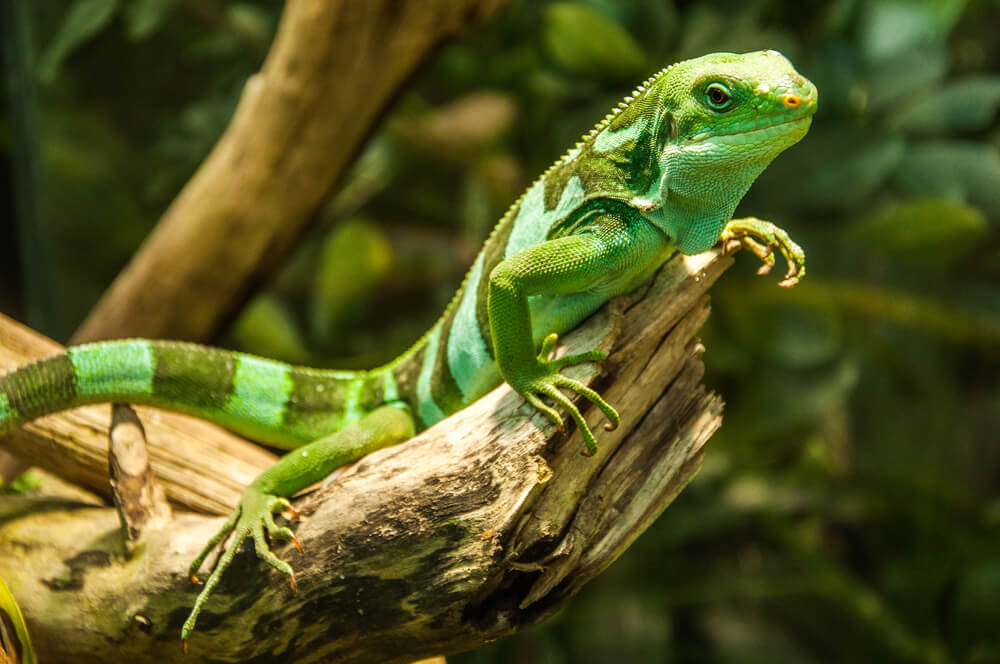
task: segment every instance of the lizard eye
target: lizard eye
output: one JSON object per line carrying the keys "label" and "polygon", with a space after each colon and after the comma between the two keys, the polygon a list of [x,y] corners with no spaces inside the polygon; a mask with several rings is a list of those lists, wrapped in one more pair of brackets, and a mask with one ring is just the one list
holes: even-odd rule
{"label": "lizard eye", "polygon": [[712,83],[706,89],[706,97],[709,105],[713,110],[720,111],[727,110],[731,104],[732,98],[728,89],[722,83]]}

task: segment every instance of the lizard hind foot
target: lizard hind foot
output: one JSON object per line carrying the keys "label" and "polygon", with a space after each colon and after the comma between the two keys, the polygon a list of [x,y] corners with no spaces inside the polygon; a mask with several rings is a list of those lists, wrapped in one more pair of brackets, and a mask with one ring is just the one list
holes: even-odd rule
{"label": "lizard hind foot", "polygon": [[600,362],[607,358],[605,353],[595,350],[554,359],[549,359],[558,341],[557,334],[550,334],[544,340],[532,371],[529,375],[518,378],[508,375],[507,380],[531,405],[548,417],[561,431],[564,427],[564,420],[555,409],[544,403],[540,397],[545,396],[552,402],[566,410],[581,432],[586,448],[583,454],[591,457],[598,449],[596,438],[578,408],[561,389],[569,390],[583,396],[599,408],[608,420],[607,430],[612,430],[620,424],[620,417],[617,411],[594,390],[579,381],[558,373],[563,367],[590,362]]}
{"label": "lizard hind foot", "polygon": [[189,578],[194,582],[201,582],[197,575],[198,570],[209,554],[232,533],[232,536],[199,593],[189,615],[182,628],[181,637],[186,649],[187,640],[194,629],[198,617],[208,598],[219,582],[223,574],[231,564],[242,543],[248,539],[252,539],[258,557],[287,577],[293,590],[298,590],[292,566],[277,557],[271,550],[264,534],[273,539],[283,539],[291,541],[299,551],[303,550],[295,535],[289,528],[277,525],[274,519],[274,513],[288,510],[292,507],[286,498],[260,492],[251,485],[244,493],[239,505],[216,534],[209,541],[189,567]]}

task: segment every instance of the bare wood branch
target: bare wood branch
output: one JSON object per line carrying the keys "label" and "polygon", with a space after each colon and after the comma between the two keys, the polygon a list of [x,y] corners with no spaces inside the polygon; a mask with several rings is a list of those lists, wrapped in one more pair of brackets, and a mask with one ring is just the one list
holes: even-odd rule
{"label": "bare wood branch", "polygon": [[119,514],[129,548],[139,540],[144,529],[165,525],[171,519],[171,511],[162,487],[157,481],[149,464],[148,447],[144,429],[134,409],[127,405],[118,404],[113,407],[111,428],[109,436],[109,460],[110,484],[115,506]]}
{"label": "bare wood branch", "polygon": [[274,42],[260,72],[249,79],[230,125],[206,161],[168,209],[150,237],[105,294],[73,338],[73,343],[125,336],[203,340],[212,336],[281,256],[288,250],[351,160],[390,98],[424,58],[445,38],[493,15],[505,0],[364,1],[292,0],[288,1]]}
{"label": "bare wood branch", "polygon": [[[149,442],[150,464],[171,501],[193,510],[215,514],[226,514],[238,501],[245,486],[276,459],[274,455],[222,429],[202,421],[155,409],[136,406]],[[111,496],[108,478],[108,446],[111,409],[106,405],[81,408],[42,418],[0,438],[0,446],[26,462],[105,497]],[[62,350],[59,344],[0,314],[0,373]]]}
{"label": "bare wood branch", "polygon": [[[732,261],[712,253],[671,259],[643,294],[615,302],[566,337],[567,353],[610,344],[609,374],[601,379],[593,366],[580,368],[622,412],[623,425],[613,432],[598,431],[599,454],[584,459],[580,434],[562,434],[505,386],[404,444],[374,453],[296,506],[308,516],[296,531],[307,555],[278,543],[275,552],[294,565],[300,589],[293,593],[283,579],[247,552],[239,556],[206,608],[185,658],[176,639],[196,591],[186,581],[186,566],[219,525],[218,519],[177,514],[168,528],[147,530],[134,556],[127,559],[114,510],[83,508],[7,497],[0,499],[0,569],[26,613],[43,661],[156,661],[163,664],[192,661],[409,662],[419,657],[466,650],[532,625],[555,613],[579,587],[607,567],[662,511],[699,468],[706,441],[721,422],[721,400],[701,387],[701,348],[694,335],[708,314],[706,289]],[[589,423],[603,425],[599,413],[587,412]]]}
{"label": "bare wood branch", "polygon": [[30,467],[28,463],[21,459],[0,448],[0,482],[11,482]]}

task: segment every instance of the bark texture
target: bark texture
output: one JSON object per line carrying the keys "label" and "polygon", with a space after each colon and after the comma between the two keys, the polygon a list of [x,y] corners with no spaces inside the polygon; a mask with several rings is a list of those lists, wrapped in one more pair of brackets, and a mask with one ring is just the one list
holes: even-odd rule
{"label": "bark texture", "polygon": [[[583,458],[580,432],[561,433],[505,386],[406,443],[371,454],[332,483],[296,502],[307,518],[296,529],[307,555],[279,543],[275,551],[295,567],[299,592],[248,552],[240,554],[201,616],[186,658],[181,651],[178,632],[197,591],[186,581],[186,566],[220,524],[218,519],[180,513],[166,527],[148,527],[129,554],[115,510],[18,497],[0,497],[0,570],[25,612],[42,661],[271,662],[409,662],[416,658],[471,649],[536,623],[555,613],[582,585],[606,568],[665,508],[699,468],[706,442],[721,422],[721,400],[704,389],[697,331],[708,315],[707,288],[732,260],[709,253],[694,257],[675,256],[641,292],[614,301],[565,338],[567,353],[601,346],[611,350],[603,378],[593,366],[574,368],[576,377],[591,380],[622,413],[622,427],[604,432],[601,414],[592,408],[585,413],[598,435],[600,450],[593,458]],[[218,475],[209,455],[197,470],[207,479]]]}
{"label": "bark texture", "polygon": [[254,283],[261,281],[293,243],[349,163],[392,95],[439,42],[495,14],[506,0],[436,0],[416,2],[393,0],[288,0],[276,37],[260,72],[249,79],[233,119],[213,151],[170,206],[147,241],[104,295],[73,338],[73,343],[128,336],[197,340],[210,339],[240,306]]}

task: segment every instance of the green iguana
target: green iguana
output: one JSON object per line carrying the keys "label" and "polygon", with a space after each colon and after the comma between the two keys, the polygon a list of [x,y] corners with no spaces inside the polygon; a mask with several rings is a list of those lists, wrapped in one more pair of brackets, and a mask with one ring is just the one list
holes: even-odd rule
{"label": "green iguana", "polygon": [[731,219],[738,202],[771,160],[805,136],[817,107],[817,89],[777,51],[712,54],[671,65],[648,79],[532,184],[499,221],[442,317],[417,343],[389,364],[369,371],[337,371],[298,367],[241,353],[183,343],[133,339],[82,345],[0,377],[0,433],[53,411],[99,402],[146,404],[198,416],[270,445],[294,449],[251,483],[234,512],[189,568],[193,581],[205,557],[231,533],[235,533],[196,600],[181,634],[186,641],[206,600],[244,540],[252,537],[257,555],[294,582],[293,569],[271,552],[264,536],[297,542],[291,530],[276,524],[272,514],[292,507],[287,498],[338,468],[377,449],[399,443],[479,399],[504,381],[560,427],[563,409],[582,431],[587,455],[597,452],[596,438],[564,390],[584,396],[603,411],[610,429],[619,424],[619,415],[596,391],[560,373],[561,367],[604,359],[597,350],[550,360],[557,339],[614,296],[628,292],[648,278],[675,250],[688,254],[705,251],[722,241],[724,246],[748,248],[763,260],[762,274],[772,267],[776,248],[790,265],[782,285],[793,286],[805,273],[803,252],[780,228],[759,219]]}

